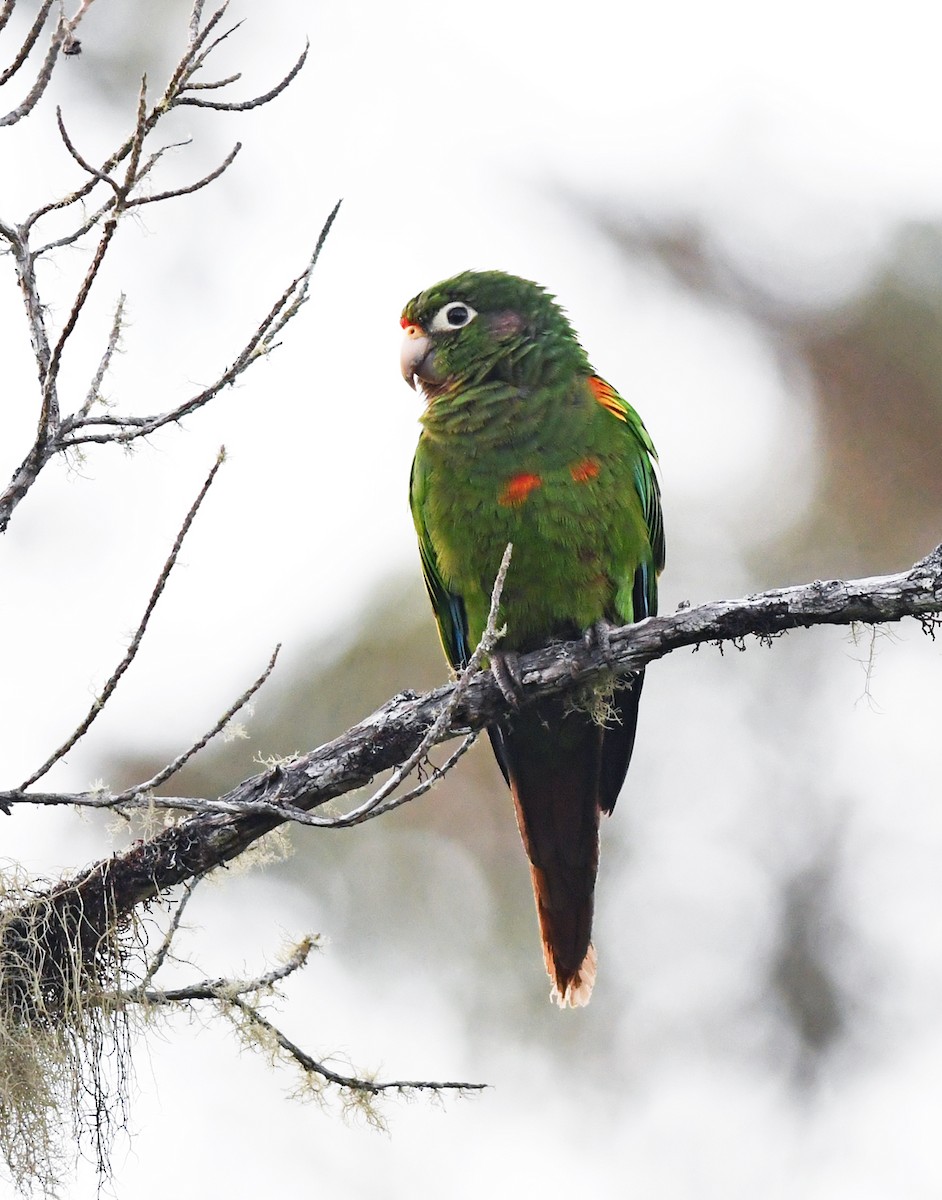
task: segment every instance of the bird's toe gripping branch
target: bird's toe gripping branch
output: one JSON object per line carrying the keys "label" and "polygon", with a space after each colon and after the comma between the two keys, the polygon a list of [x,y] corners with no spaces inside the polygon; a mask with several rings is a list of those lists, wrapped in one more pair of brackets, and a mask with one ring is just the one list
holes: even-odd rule
{"label": "bird's toe gripping branch", "polygon": [[516,652],[492,650],[489,657],[491,670],[501,692],[508,704],[516,710],[520,707],[523,696],[522,675],[519,668],[519,656]]}

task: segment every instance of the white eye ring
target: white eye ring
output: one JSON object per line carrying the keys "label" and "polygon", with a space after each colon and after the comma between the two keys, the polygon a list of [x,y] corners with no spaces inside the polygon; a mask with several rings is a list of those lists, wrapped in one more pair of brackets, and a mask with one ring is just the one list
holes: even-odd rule
{"label": "white eye ring", "polygon": [[429,332],[444,332],[456,330],[469,324],[477,314],[475,310],[467,304],[458,301],[445,304],[434,316],[429,327]]}

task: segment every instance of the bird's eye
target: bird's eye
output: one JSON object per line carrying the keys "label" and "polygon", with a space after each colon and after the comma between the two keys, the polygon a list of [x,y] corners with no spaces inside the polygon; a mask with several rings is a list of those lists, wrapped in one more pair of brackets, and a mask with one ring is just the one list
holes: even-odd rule
{"label": "bird's eye", "polygon": [[430,331],[439,332],[458,329],[469,324],[476,315],[476,311],[467,304],[458,301],[446,304],[435,314],[430,325]]}

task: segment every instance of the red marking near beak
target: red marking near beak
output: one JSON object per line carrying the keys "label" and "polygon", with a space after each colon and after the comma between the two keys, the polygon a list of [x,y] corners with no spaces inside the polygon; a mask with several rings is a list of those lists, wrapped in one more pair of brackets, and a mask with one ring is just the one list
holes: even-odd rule
{"label": "red marking near beak", "polygon": [[510,478],[498,496],[498,503],[506,507],[517,507],[526,501],[532,491],[542,486],[542,480],[540,476],[528,473],[521,473]]}
{"label": "red marking near beak", "polygon": [[403,329],[407,328],[412,323],[407,317],[403,316],[401,319],[400,324]]}

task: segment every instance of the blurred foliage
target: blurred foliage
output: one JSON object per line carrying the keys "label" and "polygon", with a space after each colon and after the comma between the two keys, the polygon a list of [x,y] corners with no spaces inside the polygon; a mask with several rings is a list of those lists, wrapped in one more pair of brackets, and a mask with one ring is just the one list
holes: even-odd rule
{"label": "blurred foliage", "polygon": [[876,574],[902,570],[931,550],[942,538],[942,226],[912,223],[898,228],[884,260],[876,265],[865,288],[838,308],[826,310],[796,306],[726,257],[703,225],[642,223],[633,217],[623,220],[595,212],[593,218],[627,260],[649,259],[667,270],[678,284],[709,302],[726,306],[746,317],[775,347],[786,375],[811,381],[817,459],[807,464],[817,488],[810,512],[769,555],[778,567],[797,578],[828,572],[831,576]]}

